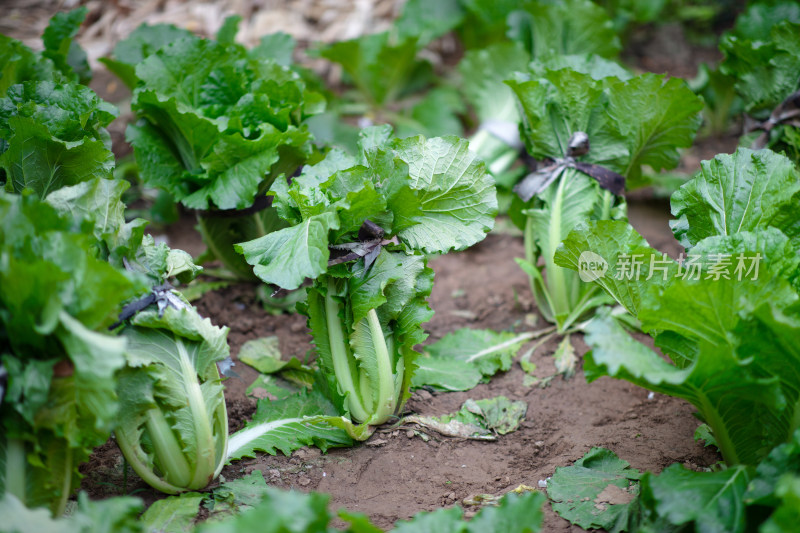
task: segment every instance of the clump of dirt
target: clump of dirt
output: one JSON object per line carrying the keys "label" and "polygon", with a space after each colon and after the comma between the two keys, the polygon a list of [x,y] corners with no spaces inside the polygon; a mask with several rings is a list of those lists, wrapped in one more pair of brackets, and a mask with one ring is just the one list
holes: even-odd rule
{"label": "clump of dirt", "polygon": [[[236,462],[224,468],[223,477],[230,480],[260,469],[271,486],[305,491],[314,490],[331,494],[332,507],[367,513],[378,526],[385,528],[418,512],[456,504],[475,494],[501,494],[523,484],[535,487],[558,467],[569,465],[594,446],[608,447],[637,469],[657,471],[674,462],[704,466],[716,462],[720,457],[692,440],[697,423],[691,406],[679,400],[659,395],[650,398],[647,391],[621,381],[603,378],[587,385],[580,369],[573,379],[553,378],[546,388],[524,385],[525,374],[518,365],[465,393],[414,392],[406,411],[429,416],[456,411],[467,398],[480,399],[502,395],[529,403],[527,417],[519,430],[491,442],[450,439],[431,434],[426,442],[407,426],[381,428],[367,443],[322,454],[318,449],[299,449],[290,457],[265,455]],[[516,236],[495,234],[466,252],[449,254],[430,261],[437,277],[430,302],[436,314],[426,327],[432,341],[460,327],[524,331],[548,326],[540,319],[532,325],[535,316],[527,278],[512,259],[524,255],[521,240]],[[256,296],[257,284],[240,283],[205,295],[195,305],[215,323],[231,327],[229,338],[234,359],[244,341],[276,334],[284,357],[305,356],[312,348],[304,317],[296,314],[273,316],[263,310]],[[123,473],[120,454],[113,444],[98,448],[84,471],[83,489],[99,499],[122,492]],[[258,375],[252,368],[238,363],[235,370],[239,376],[225,382],[231,431],[239,429],[255,410],[256,401],[245,396],[245,389]],[[666,213],[653,207],[644,209],[637,206],[632,209],[633,221],[646,236],[659,236],[659,246],[670,241]],[[551,339],[533,357],[539,378],[555,373],[552,355],[559,340]],[[148,503],[160,496],[128,472],[126,492],[134,492]],[[570,531],[570,523],[556,516],[547,504],[545,531]],[[587,348],[578,340],[581,354]]]}

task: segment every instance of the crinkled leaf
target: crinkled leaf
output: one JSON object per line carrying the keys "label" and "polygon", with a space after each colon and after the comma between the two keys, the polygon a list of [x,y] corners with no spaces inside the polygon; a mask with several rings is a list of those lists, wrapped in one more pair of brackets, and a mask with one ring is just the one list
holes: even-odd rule
{"label": "crinkled leaf", "polygon": [[486,233],[492,228],[497,208],[493,179],[469,151],[467,142],[452,137],[425,139],[420,137],[397,140],[394,145],[395,154],[408,164],[410,185],[417,195],[421,210],[421,214],[411,217],[410,221],[397,221],[405,225],[414,223],[398,232],[398,236],[409,248],[429,253],[442,253],[453,249],[462,250],[483,239]]}
{"label": "crinkled leaf", "polygon": [[721,154],[712,160],[701,162],[701,173],[681,187],[672,197],[672,213],[678,219],[670,225],[683,246],[690,247],[706,237],[717,235],[732,235],[738,232],[760,229],[777,224],[780,230],[795,225],[800,217],[795,210],[793,217],[781,209],[791,202],[791,196],[800,190],[800,177],[790,159],[769,150],[754,151],[741,147],[733,155]]}
{"label": "crinkled leaf", "polygon": [[254,457],[256,450],[274,455],[278,450],[287,455],[297,449],[311,445],[317,446],[324,451],[331,447],[348,446],[353,442],[346,432],[330,425],[326,419],[340,414],[334,405],[315,388],[310,391],[303,391],[286,399],[273,401],[260,399],[256,413],[243,429],[231,435],[228,447],[228,460],[236,460],[245,457]]}
{"label": "crinkled leaf", "polygon": [[775,108],[797,89],[800,69],[800,58],[797,54],[800,50],[800,24],[786,20],[772,27],[768,37],[758,39],[730,34],[723,36],[719,46],[725,57],[719,68],[722,72],[735,78],[736,91],[743,99],[746,112],[763,119]]}
{"label": "crinkled leaf", "polygon": [[328,242],[328,232],[339,227],[339,221],[334,213],[324,213],[310,217],[297,225],[270,233],[256,240],[234,245],[236,250],[243,255],[249,264],[254,265],[254,273],[262,280],[290,290],[298,288],[307,277],[315,278],[327,270],[329,257]]}
{"label": "crinkled leaf", "polygon": [[635,316],[640,312],[642,296],[650,286],[663,285],[677,274],[678,264],[650,247],[644,239],[625,221],[592,221],[571,232],[555,252],[555,264],[580,272],[589,281],[593,281],[607,292],[619,303]]}
{"label": "crinkled leaf", "polygon": [[593,350],[585,357],[584,368],[588,380],[592,381],[603,375],[621,378],[654,391],[685,399],[697,407],[699,418],[709,424],[727,464],[755,464],[766,455],[781,436],[786,434],[786,422],[781,416],[786,404],[776,376],[766,377],[753,362],[740,360],[729,346],[701,342],[699,355],[693,363],[682,369],[673,366],[647,347],[632,339],[622,327],[602,311],[586,327],[586,340]]}
{"label": "crinkled leaf", "polygon": [[268,487],[261,471],[255,470],[248,475],[224,483],[213,490],[211,496],[204,502],[204,506],[209,512],[209,521],[214,522],[229,520],[234,516],[247,511],[258,505],[269,495]]}
{"label": "crinkled leaf", "polygon": [[51,59],[59,70],[68,76],[85,83],[91,79],[91,71],[89,67],[86,54],[74,39],[87,15],[88,11],[85,5],[71,11],[56,13],[51,19],[42,36],[44,47],[42,55]]}
{"label": "crinkled leaf", "polygon": [[556,468],[554,475],[547,480],[547,494],[553,502],[553,509],[563,518],[585,529],[604,529],[611,532],[626,531],[630,514],[635,511],[637,504],[635,499],[638,494],[638,481],[642,474],[611,451],[603,448],[592,448],[584,457],[575,462],[572,466]]}
{"label": "crinkled leaf", "polygon": [[4,168],[7,175],[6,192],[19,192],[28,187],[42,198],[53,191],[64,186],[72,185],[95,178],[110,178],[114,160],[113,154],[105,145],[103,141],[86,138],[73,142],[64,142],[53,137],[47,127],[27,117],[17,116],[10,118],[8,122],[13,133],[7,140],[10,148],[0,156],[0,167]]}
{"label": "crinkled leaf", "polygon": [[431,386],[445,390],[469,390],[478,384],[484,377],[492,376],[499,371],[509,370],[512,361],[524,343],[533,338],[530,333],[517,334],[510,332],[497,332],[489,330],[477,330],[465,328],[448,334],[438,341],[425,347],[426,356],[416,361],[420,366],[412,382],[413,387]]}
{"label": "crinkled leaf", "polygon": [[545,1],[524,2],[522,9],[511,12],[508,17],[508,35],[511,39],[522,43],[534,59],[551,56],[590,53],[594,53],[603,57],[614,57],[619,53],[621,46],[608,13],[601,7],[588,0],[569,0],[558,2]]}
{"label": "crinkled leaf", "polygon": [[752,472],[745,466],[735,466],[718,472],[698,472],[686,469],[683,465],[673,464],[657,476],[647,472],[643,477],[641,483],[641,500],[644,508],[645,524],[648,524],[648,517],[658,518],[662,526],[667,525],[674,527],[693,524],[697,531],[740,533],[748,530],[743,496]]}
{"label": "crinkled leaf", "polygon": [[232,519],[214,523],[204,523],[197,529],[198,533],[239,533],[245,531],[270,531],[292,533],[326,533],[331,516],[327,509],[329,496],[316,493],[305,494],[293,491],[283,491],[267,486],[265,498],[253,509],[236,516]]}
{"label": "crinkled leaf", "polygon": [[114,47],[111,58],[99,58],[101,62],[112,72],[118,76],[132,91],[136,85],[137,81],[135,70],[137,64],[163,47],[179,39],[192,36],[191,31],[168,24],[161,23],[152,25],[143,23],[130,33],[127,38],[118,42]]}
{"label": "crinkled leaf", "polygon": [[702,99],[694,94],[684,82],[677,78],[665,79],[664,75],[644,74],[622,82],[612,83],[609,89],[609,113],[616,123],[628,149],[629,155],[625,169],[622,173],[627,179],[626,188],[631,189],[641,185],[642,165],[646,165],[655,170],[675,168],[680,160],[679,148],[687,148],[691,146],[702,119],[700,113],[704,106]]}
{"label": "crinkled leaf", "polygon": [[20,42],[4,35],[0,35],[0,95],[4,94],[12,85],[28,81],[41,81],[45,80],[56,81],[68,81],[66,77],[57,69],[53,61],[36,53]]}
{"label": "crinkled leaf", "polygon": [[141,517],[142,524],[150,531],[157,531],[165,533],[187,533],[193,530],[195,520],[199,511],[200,504],[206,495],[192,492],[157,500],[152,503]]}

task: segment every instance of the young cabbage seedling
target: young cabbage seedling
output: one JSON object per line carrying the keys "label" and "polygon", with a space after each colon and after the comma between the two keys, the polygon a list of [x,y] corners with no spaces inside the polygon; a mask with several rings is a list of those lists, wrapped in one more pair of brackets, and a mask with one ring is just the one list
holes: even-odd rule
{"label": "young cabbage seedling", "polygon": [[274,205],[289,227],[256,240],[236,245],[261,279],[290,290],[299,287],[307,277],[313,280],[303,312],[307,314],[321,369],[325,373],[332,390],[343,396],[353,422],[380,425],[399,412],[407,398],[417,355],[413,348],[427,337],[420,325],[433,315],[427,303],[434,275],[428,267],[426,254],[462,250],[481,240],[492,227],[497,205],[493,180],[469,151],[467,142],[456,137],[391,139],[391,128],[381,127],[362,131],[360,161],[334,150],[319,164],[308,168],[289,185],[280,180],[273,185]]}

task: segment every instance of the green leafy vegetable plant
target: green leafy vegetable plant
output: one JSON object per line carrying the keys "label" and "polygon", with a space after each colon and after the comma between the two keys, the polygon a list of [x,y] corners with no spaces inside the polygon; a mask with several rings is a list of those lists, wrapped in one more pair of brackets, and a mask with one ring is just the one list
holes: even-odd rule
{"label": "green leafy vegetable plant", "polygon": [[699,125],[702,101],[691,92],[682,80],[650,74],[621,79],[601,64],[585,73],[569,68],[537,68],[508,82],[519,102],[522,123],[521,130],[528,152],[546,166],[525,177],[515,188],[522,201],[512,206],[511,214],[524,229],[526,258],[517,262],[531,278],[532,290],[539,308],[547,320],[556,324],[560,332],[566,331],[594,308],[610,301],[597,287],[583,283],[577,274],[557,266],[553,261],[556,249],[571,230],[587,220],[625,219],[626,207],[622,195],[626,186],[632,188],[643,181],[642,166],[658,169],[675,167],[679,159],[678,148],[690,146]]}
{"label": "green leafy vegetable plant", "polygon": [[116,318],[121,302],[144,287],[96,256],[95,239],[91,225],[60,214],[56,209],[31,194],[15,195],[0,192],[0,351],[3,367],[8,374],[8,386],[0,405],[0,466],[0,493],[11,494],[27,506],[48,506],[54,515],[61,514],[79,479],[78,466],[87,460],[93,448],[105,442],[116,422],[119,404],[116,389],[116,376],[125,364],[126,342],[105,331]]}
{"label": "green leafy vegetable plant", "polygon": [[253,279],[252,271],[233,250],[233,243],[257,238],[282,225],[264,195],[274,180],[288,177],[311,156],[311,137],[303,122],[306,117],[318,111],[322,102],[321,97],[307,90],[300,76],[282,64],[282,58],[266,45],[247,50],[232,41],[233,25],[219,41],[202,39],[169,26],[143,27],[115,49],[115,60],[109,60],[128,83],[137,82],[131,107],[141,120],[127,129],[127,139],[133,146],[143,182],[148,186],[165,190],[186,207],[197,210],[201,233],[211,253],[240,279]]}
{"label": "green leafy vegetable plant", "polygon": [[579,271],[581,253],[590,249],[606,261],[609,269],[593,281],[640,320],[642,329],[654,336],[656,345],[670,358],[672,364],[632,338],[604,312],[586,326],[588,344],[593,348],[583,364],[589,381],[608,374],[662,393],[686,399],[697,408],[699,418],[707,424],[727,466],[758,464],[776,446],[789,440],[798,426],[798,392],[800,388],[800,359],[795,340],[800,332],[800,317],[797,312],[799,274],[796,198],[800,187],[797,171],[789,160],[770,151],[738,150],[734,155],[722,155],[703,163],[702,172],[672,196],[672,209],[678,218],[672,229],[689,254],[679,263],[650,248],[638,234],[622,221],[597,221],[571,233],[555,256],[557,264]]}
{"label": "green leafy vegetable plant", "polygon": [[737,18],[736,26],[721,38],[720,49],[725,57],[720,66],[720,71],[735,82],[734,88],[743,101],[746,116],[744,135],[740,143],[755,149],[769,147],[776,151],[785,151],[795,162],[800,161],[800,122],[797,116],[800,69],[800,9],[795,2],[779,2],[774,5],[755,4]]}
{"label": "green leafy vegetable plant", "polygon": [[20,42],[4,35],[0,35],[0,95],[4,94],[10,86],[26,81],[53,81],[58,83],[73,82],[87,83],[92,78],[85,53],[74,39],[88,12],[87,7],[81,7],[69,12],[58,13],[52,17],[42,37],[44,49],[40,52],[35,52]]}
{"label": "green leafy vegetable plant", "polygon": [[170,302],[162,312],[152,307],[136,314],[122,332],[129,344],[125,354],[128,367],[119,377],[120,420],[115,430],[116,439],[128,462],[147,483],[157,489],[169,493],[202,489],[219,474],[225,462],[228,430],[226,406],[217,363],[228,357],[227,329],[214,326],[176,293],[172,293]]}
{"label": "green leafy vegetable plant", "polygon": [[414,347],[427,337],[420,326],[432,316],[426,301],[434,279],[424,254],[461,250],[481,240],[492,226],[497,204],[492,179],[469,151],[466,141],[451,137],[427,139],[416,137],[393,141],[390,127],[366,129],[362,136],[362,151],[359,160],[333,150],[325,160],[307,169],[289,185],[282,181],[273,183],[274,205],[289,227],[256,240],[236,245],[261,279],[290,290],[299,287],[306,277],[313,279],[303,311],[308,315],[319,363],[334,393],[342,396],[353,422],[380,425],[399,412],[407,398],[417,355]]}

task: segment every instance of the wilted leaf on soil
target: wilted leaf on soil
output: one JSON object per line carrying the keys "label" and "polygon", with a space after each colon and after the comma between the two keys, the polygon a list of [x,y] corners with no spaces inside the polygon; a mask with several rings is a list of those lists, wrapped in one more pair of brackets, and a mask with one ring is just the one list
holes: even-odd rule
{"label": "wilted leaf on soil", "polygon": [[437,417],[418,416],[414,415],[406,417],[406,421],[418,424],[447,436],[457,437],[476,440],[495,440],[498,434],[503,435],[516,430],[524,419],[527,409],[527,403],[523,401],[512,401],[502,395],[498,397],[475,401],[471,399],[467,400],[458,412]]}
{"label": "wilted leaf on soil", "polygon": [[540,491],[534,491],[521,494],[509,493],[500,500],[499,505],[486,507],[480,510],[469,523],[462,519],[462,510],[458,507],[445,508],[430,512],[421,512],[408,521],[399,521],[392,533],[534,533],[540,531],[544,516],[541,508],[546,499]]}
{"label": "wilted leaf on soil", "polygon": [[259,504],[267,494],[267,485],[261,470],[254,470],[250,475],[224,483],[212,491],[212,493],[204,503],[204,507],[209,511],[209,521],[221,521],[233,515],[251,508]]}
{"label": "wilted leaf on soil", "polygon": [[553,509],[562,517],[583,528],[605,529],[612,533],[624,530],[628,522],[628,516],[635,504],[635,497],[638,493],[638,481],[641,476],[639,471],[630,467],[628,462],[621,460],[612,451],[602,448],[594,448],[572,466],[558,468],[547,484],[547,494],[553,502]]}

